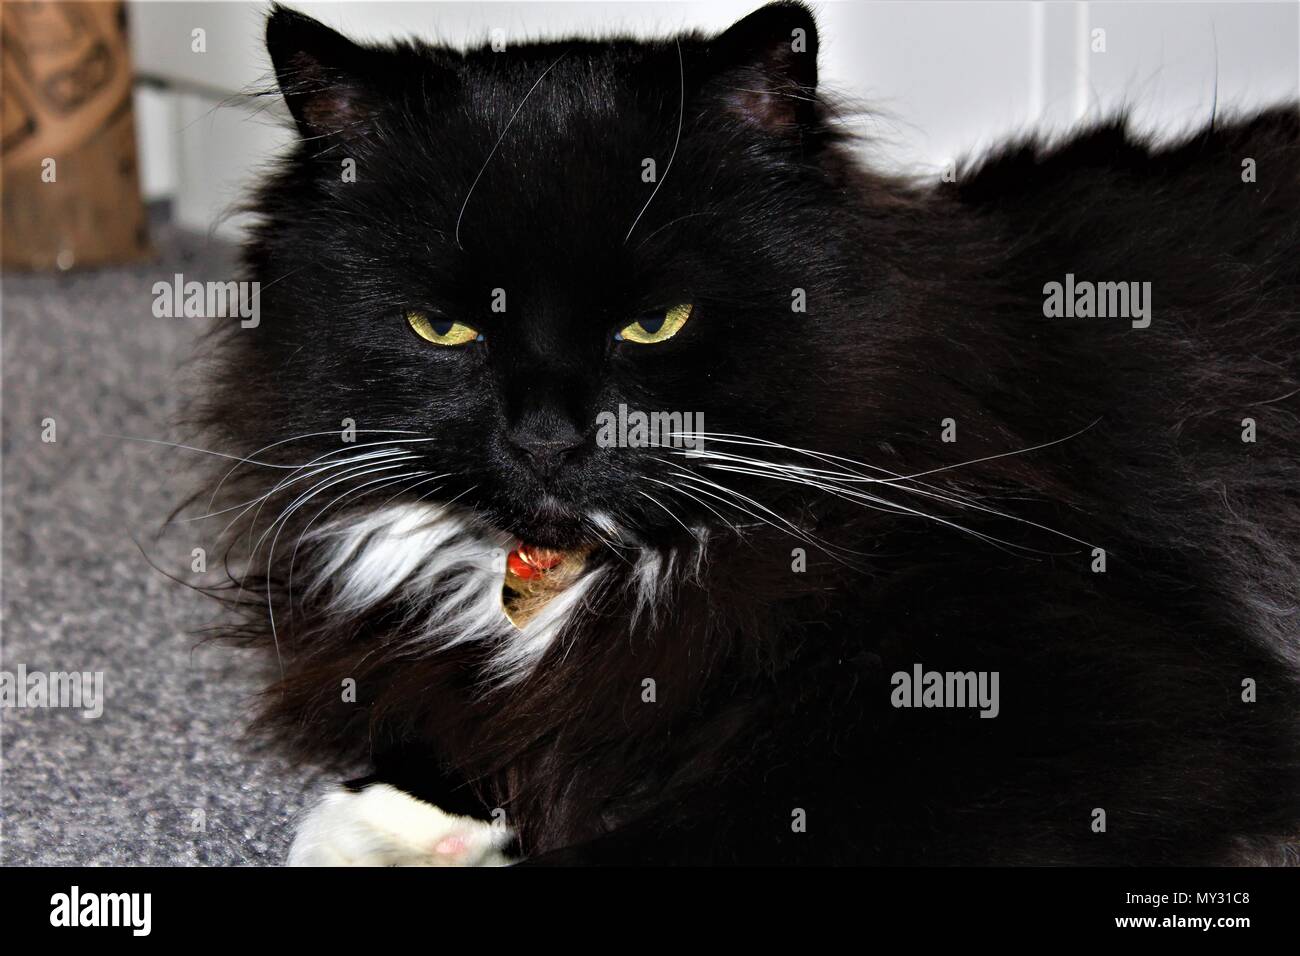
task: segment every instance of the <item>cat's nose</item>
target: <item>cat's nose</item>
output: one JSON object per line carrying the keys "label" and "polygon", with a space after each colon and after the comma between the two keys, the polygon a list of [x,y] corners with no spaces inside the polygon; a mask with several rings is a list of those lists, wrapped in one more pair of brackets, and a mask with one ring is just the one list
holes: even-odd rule
{"label": "cat's nose", "polygon": [[511,436],[511,443],[520,451],[527,462],[538,475],[545,479],[552,477],[561,467],[571,452],[578,448],[583,442],[582,435],[575,433],[543,437],[534,435],[520,436]]}

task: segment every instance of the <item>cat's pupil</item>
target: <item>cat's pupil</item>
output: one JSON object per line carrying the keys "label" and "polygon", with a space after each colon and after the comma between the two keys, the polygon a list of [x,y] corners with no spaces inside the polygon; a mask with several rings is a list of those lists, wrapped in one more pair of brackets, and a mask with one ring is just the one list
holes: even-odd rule
{"label": "cat's pupil", "polygon": [[455,324],[450,320],[442,318],[430,318],[429,324],[436,335],[441,336],[447,335]]}
{"label": "cat's pupil", "polygon": [[645,316],[639,320],[639,324],[646,333],[653,334],[657,333],[662,327],[667,317],[662,314]]}

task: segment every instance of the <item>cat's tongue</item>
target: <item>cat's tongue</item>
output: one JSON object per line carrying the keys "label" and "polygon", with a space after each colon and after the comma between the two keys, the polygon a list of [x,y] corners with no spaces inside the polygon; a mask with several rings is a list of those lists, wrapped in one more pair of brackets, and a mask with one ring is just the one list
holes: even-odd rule
{"label": "cat's tongue", "polygon": [[565,560],[565,552],[536,546],[521,542],[508,556],[507,561],[510,572],[521,579],[530,580],[554,568]]}

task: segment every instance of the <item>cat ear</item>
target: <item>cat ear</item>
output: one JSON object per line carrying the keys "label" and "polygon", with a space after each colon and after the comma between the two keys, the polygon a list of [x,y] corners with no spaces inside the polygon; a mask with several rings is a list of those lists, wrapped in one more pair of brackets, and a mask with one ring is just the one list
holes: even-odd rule
{"label": "cat ear", "polygon": [[268,18],[266,29],[266,45],[273,63],[279,87],[303,137],[317,139],[335,134],[350,137],[363,135],[373,110],[365,78],[375,55],[312,18],[276,4]]}
{"label": "cat ear", "polygon": [[818,36],[814,16],[804,4],[795,0],[781,0],[763,7],[734,24],[713,42],[710,57],[724,69],[718,85],[728,108],[747,122],[778,135],[793,135],[816,120],[816,103]]}

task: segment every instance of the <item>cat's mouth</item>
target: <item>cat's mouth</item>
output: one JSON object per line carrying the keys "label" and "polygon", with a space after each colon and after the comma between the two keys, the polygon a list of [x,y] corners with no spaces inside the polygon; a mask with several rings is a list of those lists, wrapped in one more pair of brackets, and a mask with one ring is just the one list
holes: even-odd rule
{"label": "cat's mouth", "polygon": [[510,622],[521,629],[582,574],[592,549],[589,545],[566,549],[551,548],[519,542],[507,557],[505,577],[502,588],[502,606]]}
{"label": "cat's mouth", "polygon": [[567,550],[550,548],[521,541],[508,555],[507,566],[510,573],[523,580],[530,580],[543,577],[564,562],[567,554]]}

